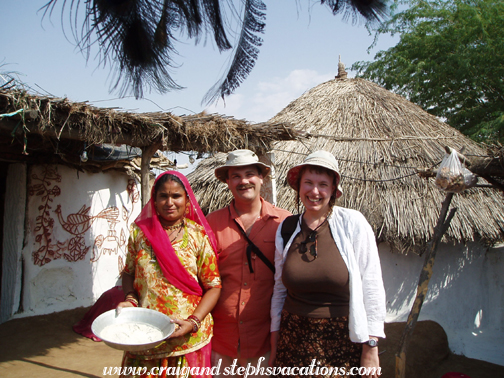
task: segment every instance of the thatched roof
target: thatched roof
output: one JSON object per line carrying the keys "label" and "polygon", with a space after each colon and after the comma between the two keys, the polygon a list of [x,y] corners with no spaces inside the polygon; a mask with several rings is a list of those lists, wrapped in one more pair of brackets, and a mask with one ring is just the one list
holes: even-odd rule
{"label": "thatched roof", "polygon": [[177,116],[167,112],[145,113],[134,113],[108,108],[97,108],[85,102],[74,103],[67,99],[33,95],[21,90],[0,90],[0,160],[11,161],[57,162],[60,156],[64,154],[73,155],[82,153],[84,146],[100,145],[104,143],[121,144],[137,147],[149,146],[159,143],[165,150],[176,151],[195,151],[200,153],[233,150],[237,148],[251,148],[259,152],[269,150],[274,140],[292,139],[296,134],[289,125],[284,123],[274,124],[269,123],[251,124],[247,121],[214,114],[204,114]]}
{"label": "thatched roof", "polygon": [[[360,79],[337,78],[312,88],[272,118],[270,122],[291,122],[296,129],[305,131],[312,137],[307,140],[278,142],[273,145],[278,191],[278,206],[297,214],[296,193],[284,182],[288,169],[302,161],[309,152],[321,149],[332,152],[339,161],[342,178],[343,195],[340,199],[339,206],[360,210],[372,225],[379,241],[386,241],[401,251],[416,250],[431,239],[445,194],[435,187],[433,178],[426,179],[418,176],[417,168],[437,167],[445,153],[444,146],[449,146],[469,157],[486,155],[485,149],[419,107],[373,83]],[[469,189],[453,198],[452,205],[459,208],[445,237],[453,241],[464,242],[480,239],[487,243],[502,241],[504,233],[504,202],[500,193],[494,189],[477,187]],[[230,198],[225,185],[219,183],[213,176],[213,171],[222,155],[200,164],[190,178],[202,206],[211,211],[227,204]]]}

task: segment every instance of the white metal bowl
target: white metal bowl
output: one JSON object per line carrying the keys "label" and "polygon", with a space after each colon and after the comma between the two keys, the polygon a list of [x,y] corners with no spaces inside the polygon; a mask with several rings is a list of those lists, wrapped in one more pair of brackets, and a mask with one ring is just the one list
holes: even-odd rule
{"label": "white metal bowl", "polygon": [[[166,315],[157,311],[149,309],[137,307],[138,308],[129,307],[127,308],[122,308],[118,316],[115,309],[106,312],[97,317],[93,322],[91,328],[93,333],[102,340],[109,346],[116,349],[127,351],[139,351],[153,348],[159,345],[165,339],[173,333],[176,325],[170,322],[170,318]],[[116,324],[126,324],[128,323],[145,324],[156,328],[162,332],[162,338],[148,343],[141,344],[132,342],[127,344],[104,338],[102,335],[103,330],[108,326]]]}

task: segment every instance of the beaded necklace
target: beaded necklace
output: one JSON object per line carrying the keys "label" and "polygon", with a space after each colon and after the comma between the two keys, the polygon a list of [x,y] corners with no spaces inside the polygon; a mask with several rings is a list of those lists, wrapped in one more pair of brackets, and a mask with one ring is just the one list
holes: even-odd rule
{"label": "beaded necklace", "polygon": [[174,225],[170,226],[166,226],[162,225],[163,229],[169,231],[173,231],[177,229],[177,228],[181,228],[183,227],[185,222],[183,221],[180,223],[178,223]]}
{"label": "beaded necklace", "polygon": [[[166,226],[162,225],[163,229],[167,231],[171,231],[168,236],[171,244],[176,240],[182,230],[183,229],[184,229],[184,233],[182,238],[184,242],[186,238],[187,228],[185,221],[183,220],[182,222],[175,225],[170,226]],[[156,256],[154,253],[152,247],[150,251],[151,258],[150,262],[154,264],[157,260]],[[178,229],[177,233],[175,235],[172,240],[172,236],[175,230],[176,230]]]}

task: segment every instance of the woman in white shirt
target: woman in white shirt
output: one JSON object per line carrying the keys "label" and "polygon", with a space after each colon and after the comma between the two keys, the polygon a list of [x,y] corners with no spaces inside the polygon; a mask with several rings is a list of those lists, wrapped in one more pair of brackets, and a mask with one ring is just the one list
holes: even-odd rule
{"label": "woman in white shirt", "polygon": [[[360,212],[335,206],[336,200],[342,195],[338,163],[332,154],[326,151],[316,151],[308,156],[303,163],[290,169],[287,178],[289,185],[296,191],[306,210],[301,215],[289,217],[278,228],[276,237],[275,274],[275,283],[271,309],[272,355],[270,362],[273,366],[297,368],[290,373],[301,376],[344,376],[348,372],[361,374],[366,377],[376,377],[380,375],[377,340],[384,336],[385,296],[377,247],[372,228]],[[372,369],[367,371],[360,367]]]}

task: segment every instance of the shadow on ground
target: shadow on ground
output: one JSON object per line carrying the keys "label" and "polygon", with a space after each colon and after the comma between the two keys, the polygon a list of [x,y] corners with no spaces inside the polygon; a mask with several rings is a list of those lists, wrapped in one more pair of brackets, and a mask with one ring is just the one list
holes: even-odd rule
{"label": "shadow on ground", "polygon": [[0,325],[0,376],[12,378],[32,376],[39,378],[62,378],[75,377],[102,378],[104,367],[117,366],[121,364],[122,352],[111,348],[100,342],[95,342],[72,331],[72,325],[79,321],[88,309],[80,308],[52,314],[11,320]]}
{"label": "shadow on ground", "polygon": [[[407,350],[406,378],[441,378],[445,373],[452,372],[462,373],[472,378],[504,377],[504,366],[494,364],[450,353],[447,336],[443,329],[438,323],[431,321],[421,321],[416,324],[414,332]],[[386,339],[380,342],[380,349],[382,353],[380,357],[383,378],[395,377],[395,354],[399,349],[401,339],[406,323],[400,323],[390,323],[385,325]]]}

